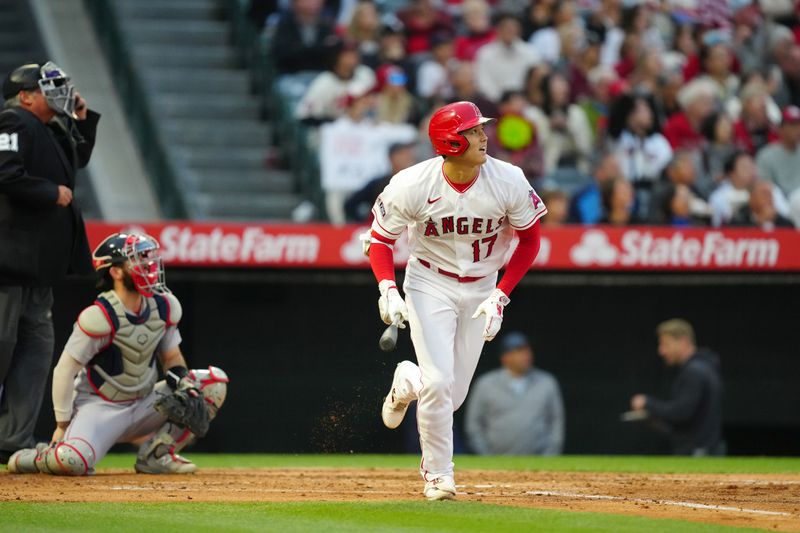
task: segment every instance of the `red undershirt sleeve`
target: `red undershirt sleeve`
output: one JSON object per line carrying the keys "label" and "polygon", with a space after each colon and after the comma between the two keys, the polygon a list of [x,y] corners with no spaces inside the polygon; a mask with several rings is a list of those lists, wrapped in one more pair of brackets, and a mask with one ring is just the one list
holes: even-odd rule
{"label": "red undershirt sleeve", "polygon": [[372,270],[378,282],[386,279],[391,280],[395,280],[393,249],[394,240],[390,240],[372,230],[371,235],[373,239],[385,244],[385,245],[373,242],[370,247],[369,252],[369,259]]}
{"label": "red undershirt sleeve", "polygon": [[517,230],[517,235],[519,239],[519,244],[510,258],[504,274],[497,287],[509,296],[514,288],[527,272],[538,254],[540,246],[540,224],[538,221],[531,227],[524,230]]}

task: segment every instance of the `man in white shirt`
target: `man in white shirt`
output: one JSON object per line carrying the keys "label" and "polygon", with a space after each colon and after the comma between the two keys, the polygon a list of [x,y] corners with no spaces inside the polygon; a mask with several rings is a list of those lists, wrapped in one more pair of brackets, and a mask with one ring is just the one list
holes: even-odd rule
{"label": "man in white shirt", "polygon": [[539,64],[541,60],[540,56],[534,47],[521,39],[521,26],[519,20],[511,14],[501,14],[496,23],[496,39],[480,48],[476,56],[476,80],[479,91],[486,97],[495,102],[499,101],[502,94],[508,90],[521,90],[524,84],[525,76],[530,68]]}

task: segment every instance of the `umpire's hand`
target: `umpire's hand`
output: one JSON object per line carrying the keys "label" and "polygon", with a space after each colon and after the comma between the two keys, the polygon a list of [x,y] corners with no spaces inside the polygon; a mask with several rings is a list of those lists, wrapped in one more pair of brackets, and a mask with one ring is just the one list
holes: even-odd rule
{"label": "umpire's hand", "polygon": [[59,206],[66,207],[72,202],[73,196],[71,189],[62,185],[58,185],[58,197],[56,203]]}

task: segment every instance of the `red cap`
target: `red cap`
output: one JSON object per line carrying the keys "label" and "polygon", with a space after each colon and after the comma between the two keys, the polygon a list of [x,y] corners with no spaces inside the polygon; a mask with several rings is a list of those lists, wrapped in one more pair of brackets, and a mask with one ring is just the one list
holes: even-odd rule
{"label": "red cap", "polygon": [[795,123],[800,122],[800,107],[792,105],[789,105],[784,108],[782,112],[782,124],[791,123]]}

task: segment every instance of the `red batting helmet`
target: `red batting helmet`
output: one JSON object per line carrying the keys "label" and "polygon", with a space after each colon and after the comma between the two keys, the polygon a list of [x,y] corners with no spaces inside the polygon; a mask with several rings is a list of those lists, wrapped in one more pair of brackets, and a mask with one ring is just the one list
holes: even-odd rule
{"label": "red batting helmet", "polygon": [[461,101],[446,105],[437,110],[430,119],[429,128],[429,136],[436,153],[440,155],[458,156],[464,153],[470,144],[461,133],[478,125],[490,122],[493,118],[483,117],[478,107],[471,102]]}

